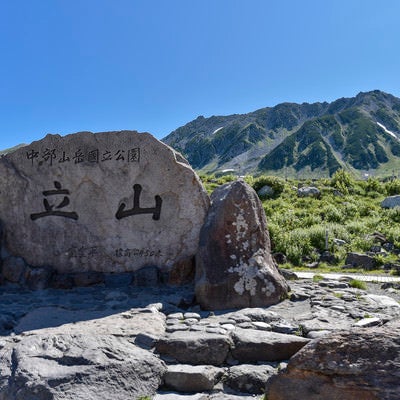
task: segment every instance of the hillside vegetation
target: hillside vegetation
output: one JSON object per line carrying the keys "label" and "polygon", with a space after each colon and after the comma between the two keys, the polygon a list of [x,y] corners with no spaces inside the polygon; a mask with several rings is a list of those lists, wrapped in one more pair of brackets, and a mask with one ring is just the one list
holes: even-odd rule
{"label": "hillside vegetation", "polygon": [[352,98],[343,98],[330,103],[326,102],[310,104],[283,103],[271,108],[267,107],[250,113],[225,116],[199,117],[169,134],[163,141],[183,154],[195,169],[205,173],[217,173],[227,169],[233,169],[239,174],[268,174],[286,177],[330,177],[341,168],[348,170],[358,177],[362,177],[366,173],[377,175],[385,175],[393,170],[400,170],[400,99],[386,93],[377,90],[359,94]]}
{"label": "hillside vegetation", "polygon": [[[400,209],[384,209],[379,205],[386,196],[400,194],[400,179],[389,179],[385,182],[374,178],[362,181],[353,179],[349,173],[339,169],[331,179],[321,179],[313,182],[305,180],[301,181],[270,176],[261,176],[257,178],[250,176],[243,178],[257,191],[266,184],[274,189],[274,194],[261,199],[267,217],[273,252],[283,254],[287,260],[286,267],[304,267],[320,260],[326,249],[334,256],[328,263],[320,262],[319,267],[336,270],[345,264],[345,260],[347,252],[368,252],[376,244],[374,233],[378,232],[394,245],[394,249],[400,249]],[[220,178],[203,174],[202,178],[209,192],[219,185],[237,178],[231,175]],[[395,252],[386,252],[382,249],[381,253],[375,256],[378,267],[396,264],[398,257]],[[297,191],[298,187],[311,185],[317,187],[321,193],[320,198],[298,197]],[[326,248],[326,235],[328,239],[328,247]]]}

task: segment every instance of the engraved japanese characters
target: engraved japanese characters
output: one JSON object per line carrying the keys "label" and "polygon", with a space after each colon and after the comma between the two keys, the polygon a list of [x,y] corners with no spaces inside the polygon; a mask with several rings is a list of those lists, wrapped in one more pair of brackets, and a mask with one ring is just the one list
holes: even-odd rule
{"label": "engraved japanese characters", "polygon": [[147,265],[169,268],[176,262],[192,257],[197,249],[199,232],[209,205],[209,199],[196,174],[179,154],[150,135],[131,131],[95,133],[83,132],[67,136],[49,135],[42,139],[5,156],[0,159],[0,217],[3,228],[3,252],[22,257],[32,266],[50,265],[60,273],[86,271],[118,272],[133,271]]}

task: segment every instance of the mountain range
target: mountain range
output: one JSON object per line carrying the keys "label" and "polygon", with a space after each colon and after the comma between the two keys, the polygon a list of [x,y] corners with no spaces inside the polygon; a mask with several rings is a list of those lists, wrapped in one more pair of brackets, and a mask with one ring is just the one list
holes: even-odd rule
{"label": "mountain range", "polygon": [[342,98],[332,102],[302,103],[284,103],[245,114],[206,117],[201,116],[170,133],[163,141],[183,154],[198,172],[217,173],[232,170],[239,174],[258,174],[263,173],[284,176],[311,177],[331,176],[337,169],[344,168],[359,176],[366,174],[381,175],[396,173],[400,170],[400,99],[390,94],[377,90],[367,92],[362,92],[351,98]]}

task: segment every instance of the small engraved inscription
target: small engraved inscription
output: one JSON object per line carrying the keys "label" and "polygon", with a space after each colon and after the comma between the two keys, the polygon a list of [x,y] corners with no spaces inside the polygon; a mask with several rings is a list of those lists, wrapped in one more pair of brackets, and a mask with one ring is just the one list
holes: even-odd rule
{"label": "small engraved inscription", "polygon": [[54,149],[46,148],[40,152],[35,149],[29,149],[26,153],[26,159],[31,162],[32,167],[36,164],[40,166],[46,165],[51,167],[55,164],[57,165],[65,163],[71,163],[71,165],[78,165],[85,162],[92,163],[97,163],[109,161],[117,161],[123,163],[127,162],[130,163],[140,163],[140,147],[135,148],[111,150],[109,149],[90,149],[84,150],[80,148],[70,152],[68,152],[62,149]]}

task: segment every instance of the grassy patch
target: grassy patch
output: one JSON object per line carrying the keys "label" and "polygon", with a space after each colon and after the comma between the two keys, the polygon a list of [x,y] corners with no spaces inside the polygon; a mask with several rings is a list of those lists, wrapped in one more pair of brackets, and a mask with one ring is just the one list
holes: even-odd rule
{"label": "grassy patch", "polygon": [[[400,211],[381,208],[380,204],[385,197],[400,192],[400,179],[379,180],[374,177],[363,181],[354,179],[349,172],[338,170],[331,179],[307,180],[285,179],[263,175],[255,177],[246,175],[243,179],[257,191],[266,184],[274,189],[274,195],[261,200],[266,214],[271,241],[272,252],[285,254],[287,263],[282,267],[297,270],[309,270],[306,265],[320,260],[321,255],[327,250],[334,256],[328,263],[320,263],[314,272],[344,272],[341,268],[345,263],[347,252],[369,252],[371,247],[380,244],[374,240],[373,233],[378,231],[385,236],[395,247],[400,248]],[[235,178],[231,175],[222,177],[208,176],[202,175],[202,179],[208,191]],[[322,194],[319,198],[298,198],[297,189],[302,186],[316,186]],[[378,268],[388,262],[396,262],[397,257],[389,254],[376,256]],[[345,272],[360,272],[359,268]],[[381,269],[372,273],[383,273]]]}
{"label": "grassy patch", "polygon": [[366,290],[367,288],[367,284],[365,282],[355,279],[353,279],[349,281],[349,285],[350,287],[359,289]]}
{"label": "grassy patch", "polygon": [[313,282],[319,282],[325,278],[321,275],[317,274],[313,276]]}

